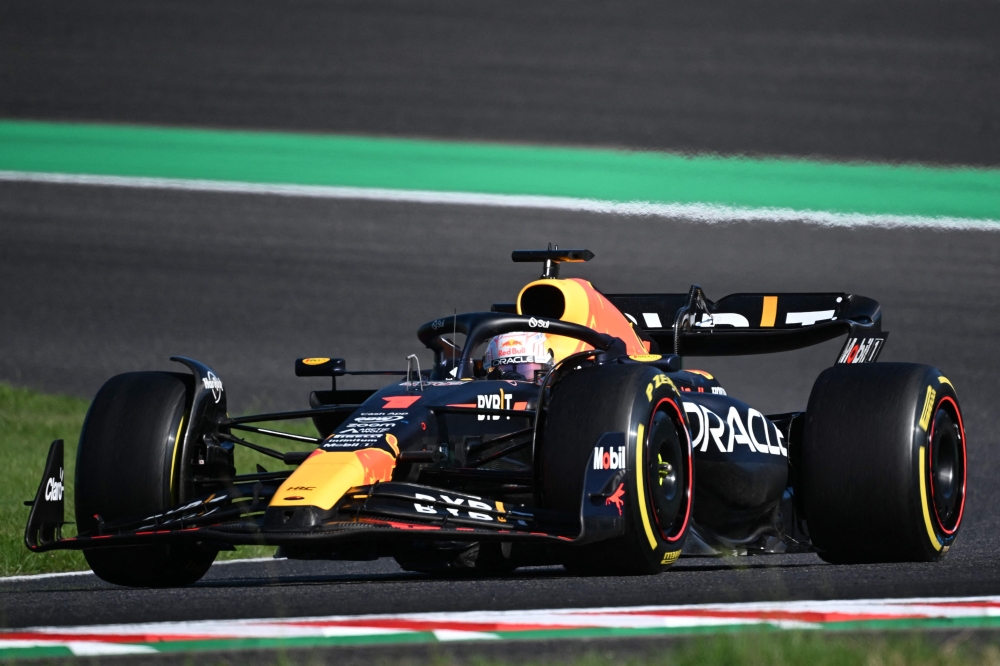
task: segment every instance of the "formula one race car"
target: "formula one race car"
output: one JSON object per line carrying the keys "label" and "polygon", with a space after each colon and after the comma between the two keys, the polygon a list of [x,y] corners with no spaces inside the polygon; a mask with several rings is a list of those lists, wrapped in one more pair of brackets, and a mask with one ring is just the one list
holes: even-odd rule
{"label": "formula one race car", "polygon": [[[78,448],[75,485],[77,537],[63,538],[63,446],[54,441],[26,528],[26,543],[32,551],[81,548],[94,572],[108,582],[136,586],[173,586],[197,582],[221,550],[240,544],[272,544],[287,558],[360,560],[391,556],[407,571],[498,574],[523,565],[558,564],[579,573],[655,574],[687,555],[813,552],[834,563],[938,560],[952,546],[962,521],[967,473],[965,432],[954,386],[939,370],[923,365],[875,362],[886,340],[877,301],[846,293],[735,294],[712,303],[696,284],[685,294],[603,294],[584,279],[558,279],[559,263],[589,261],[589,250],[514,251],[513,260],[543,262],[543,275],[520,290],[516,302],[433,320],[418,329],[418,338],[433,354],[433,366],[422,371],[415,355],[396,373],[402,379],[379,390],[337,390],[335,378],[351,373],[342,358],[298,358],[296,375],[332,377],[333,389],[311,393],[309,410],[234,417],[227,413],[224,384],[207,365],[176,356],[192,373],[138,372],[114,376],[98,391],[87,416]],[[710,373],[681,367],[687,357],[754,354],[797,349],[847,334],[836,364],[819,374],[804,412],[767,415],[728,394]],[[290,471],[236,473],[235,446],[249,447],[294,468]],[[311,444],[309,451],[281,452],[247,440],[247,432]],[[281,432],[260,423],[311,418],[319,437]]]}

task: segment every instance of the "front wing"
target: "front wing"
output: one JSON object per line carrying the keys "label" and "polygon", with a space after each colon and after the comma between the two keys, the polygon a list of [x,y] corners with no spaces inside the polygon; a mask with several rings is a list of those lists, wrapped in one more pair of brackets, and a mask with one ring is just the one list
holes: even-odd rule
{"label": "front wing", "polygon": [[542,540],[580,545],[624,534],[624,517],[619,503],[607,501],[625,481],[626,471],[595,469],[591,459],[587,463],[579,513],[575,515],[505,503],[491,498],[409,483],[385,482],[351,489],[331,511],[314,511],[303,517],[301,508],[288,511],[284,521],[281,507],[264,512],[277,485],[240,484],[160,514],[122,521],[106,522],[99,517],[97,531],[63,539],[60,534],[64,519],[62,491],[63,449],[61,440],[52,443],[43,478],[33,503],[25,534],[26,545],[33,551],[98,548],[153,543],[189,541],[214,542],[223,545],[335,545],[353,541],[407,539],[462,541],[505,541]]}

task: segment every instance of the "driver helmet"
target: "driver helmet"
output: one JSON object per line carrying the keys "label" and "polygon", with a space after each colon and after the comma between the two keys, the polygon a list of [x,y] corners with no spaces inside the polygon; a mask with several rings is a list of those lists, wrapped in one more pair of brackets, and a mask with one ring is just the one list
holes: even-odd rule
{"label": "driver helmet", "polygon": [[546,334],[537,332],[527,333],[517,332],[500,335],[491,339],[484,356],[484,368],[490,373],[499,372],[502,379],[524,379],[530,381],[537,381],[552,368],[554,357]]}

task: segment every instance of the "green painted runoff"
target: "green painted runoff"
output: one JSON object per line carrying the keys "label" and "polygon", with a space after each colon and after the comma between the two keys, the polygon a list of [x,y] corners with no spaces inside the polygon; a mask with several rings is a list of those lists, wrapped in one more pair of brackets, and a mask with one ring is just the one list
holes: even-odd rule
{"label": "green painted runoff", "polygon": [[474,193],[559,196],[623,202],[697,203],[756,208],[788,208],[798,210],[1000,220],[1000,169],[828,162],[786,158],[748,158],[529,145],[494,144],[372,137],[22,121],[0,121],[0,170],[235,181],[254,183],[340,186]]}

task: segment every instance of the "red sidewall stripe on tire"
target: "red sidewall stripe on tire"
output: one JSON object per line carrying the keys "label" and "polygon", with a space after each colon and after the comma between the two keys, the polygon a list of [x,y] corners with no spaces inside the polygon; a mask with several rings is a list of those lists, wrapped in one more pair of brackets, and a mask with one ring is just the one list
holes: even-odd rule
{"label": "red sidewall stripe on tire", "polygon": [[[687,467],[685,497],[685,515],[683,523],[673,536],[666,536],[655,510],[652,513],[662,538],[669,542],[676,542],[684,535],[690,518],[693,500],[693,458],[691,440],[687,429],[684,425],[684,417],[681,410],[672,398],[662,398],[654,407],[647,430],[651,435],[653,421],[662,403],[670,403],[678,417],[678,422],[682,427],[686,443]],[[649,493],[651,501],[653,491],[652,484],[650,484]],[[645,442],[640,445],[645,446]]]}
{"label": "red sidewall stripe on tire", "polygon": [[956,401],[949,396],[943,396],[937,406],[938,410],[945,401],[950,402],[957,419],[960,432],[961,448],[962,482],[960,510],[955,525],[951,530],[945,528],[938,512],[934,497],[933,469],[931,463],[933,459],[933,446],[934,424],[933,419],[928,439],[928,475],[931,492],[931,504],[934,509],[935,522],[940,530],[945,534],[949,536],[953,535],[961,525],[966,497],[967,473],[967,458],[964,426],[959,408]]}

